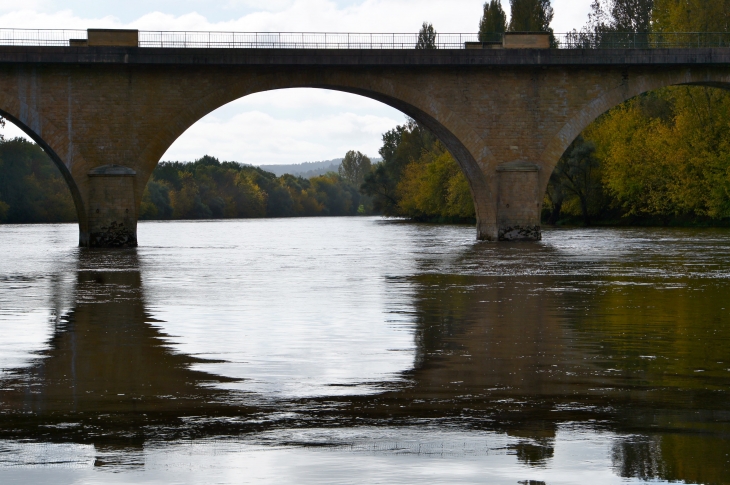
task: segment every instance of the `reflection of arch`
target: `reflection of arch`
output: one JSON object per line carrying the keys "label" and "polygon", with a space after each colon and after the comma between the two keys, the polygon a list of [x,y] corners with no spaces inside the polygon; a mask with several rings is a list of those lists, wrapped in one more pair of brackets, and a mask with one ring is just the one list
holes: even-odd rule
{"label": "reflection of arch", "polygon": [[[42,148],[59,170],[63,177],[71,193],[77,213],[78,222],[82,233],[88,232],[87,223],[87,219],[83,200],[79,189],[68,168],[61,158],[51,146],[36,132],[16,117],[4,110],[0,108],[0,115],[15,125],[23,131],[37,144]],[[31,114],[30,119],[40,119],[40,116],[35,112]],[[47,121],[43,120],[41,126],[48,125]]]}
{"label": "reflection of arch", "polygon": [[[491,189],[484,176],[485,167],[495,165],[495,159],[487,144],[468,123],[437,99],[428,98],[428,107],[421,107],[424,96],[407,86],[377,77],[368,77],[362,82],[352,81],[348,78],[338,77],[334,82],[317,74],[313,76],[302,76],[293,82],[288,76],[265,75],[258,77],[253,84],[223,86],[191,103],[181,112],[143,149],[141,158],[149,163],[139,180],[146,183],[156,164],[176,139],[206,115],[231,102],[249,95],[267,91],[294,88],[311,88],[341,91],[372,99],[397,109],[428,128],[448,149],[458,162],[469,183],[477,214],[477,220],[492,220],[493,216]],[[432,113],[438,113],[438,119]]]}
{"label": "reflection of arch", "polygon": [[608,91],[591,101],[569,119],[552,139],[543,152],[540,158],[546,169],[543,185],[547,185],[547,180],[563,154],[574,140],[592,123],[603,114],[615,107],[635,97],[648,92],[670,86],[685,85],[705,86],[726,89],[730,89],[730,76],[716,76],[721,79],[712,79],[716,77],[706,73],[697,76],[689,69],[680,73],[660,76],[653,74],[639,76]]}

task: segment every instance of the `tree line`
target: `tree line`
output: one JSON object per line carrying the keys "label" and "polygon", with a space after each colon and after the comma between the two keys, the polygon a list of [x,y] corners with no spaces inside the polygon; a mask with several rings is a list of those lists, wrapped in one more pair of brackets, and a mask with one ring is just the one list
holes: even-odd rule
{"label": "tree line", "polygon": [[0,223],[72,222],[78,219],[73,200],[68,187],[60,172],[43,150],[36,144],[20,138],[5,140],[0,135]]}
{"label": "tree line", "polygon": [[[371,167],[370,159],[358,151],[349,151],[337,173],[332,172],[307,179],[286,174],[279,177],[260,168],[232,162],[222,162],[212,156],[205,156],[191,163],[161,162],[154,171],[145,189],[140,205],[140,219],[211,219],[234,218],[367,215],[372,213],[372,202],[368,196],[360,193],[359,188]],[[77,220],[76,209],[69,189],[60,171],[41,148],[36,144],[21,138],[6,140],[0,137],[0,223],[72,222]]]}
{"label": "tree line", "polygon": [[205,219],[316,216],[345,216],[371,213],[371,201],[358,190],[363,179],[365,170],[370,171],[370,159],[358,152],[351,151],[347,153],[338,173],[331,172],[324,175],[306,178],[285,174],[279,177],[261,168],[232,162],[222,162],[214,157],[206,156],[191,163],[173,162],[161,162],[155,169],[143,195],[140,210],[140,219]]}

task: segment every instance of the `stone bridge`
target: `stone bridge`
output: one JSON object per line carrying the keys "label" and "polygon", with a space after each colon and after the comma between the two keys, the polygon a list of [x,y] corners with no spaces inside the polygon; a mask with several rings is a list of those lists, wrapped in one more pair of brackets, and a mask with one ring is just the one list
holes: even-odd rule
{"label": "stone bridge", "polygon": [[477,238],[484,240],[540,239],[540,208],[550,175],[567,146],[599,115],[630,98],[654,89],[675,85],[730,86],[730,48],[647,49],[436,49],[432,50],[236,49],[166,48],[74,45],[67,47],[0,46],[0,114],[16,124],[45,149],[64,174],[77,205],[81,246],[137,245],[136,226],[141,197],[153,169],[171,144],[199,119],[227,103],[252,93],[285,88],[324,88],[358,94],[392,106],[429,128],[454,155],[469,181],[477,215]]}

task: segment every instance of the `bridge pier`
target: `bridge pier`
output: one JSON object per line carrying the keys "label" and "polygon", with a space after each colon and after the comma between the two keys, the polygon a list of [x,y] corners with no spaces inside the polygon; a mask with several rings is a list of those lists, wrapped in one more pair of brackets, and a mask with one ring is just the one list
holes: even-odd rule
{"label": "bridge pier", "polygon": [[539,173],[539,165],[527,162],[516,161],[502,164],[497,167],[497,183],[498,187],[496,208],[497,222],[497,241],[536,241],[541,240],[541,203],[542,196]]}

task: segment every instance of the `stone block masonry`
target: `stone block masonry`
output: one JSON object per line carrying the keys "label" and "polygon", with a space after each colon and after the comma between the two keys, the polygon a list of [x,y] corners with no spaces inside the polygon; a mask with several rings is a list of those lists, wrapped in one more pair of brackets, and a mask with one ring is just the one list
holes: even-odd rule
{"label": "stone block masonry", "polygon": [[241,97],[266,90],[307,87],[338,90],[365,96],[393,106],[430,129],[454,155],[470,184],[477,215],[477,239],[490,240],[540,239],[539,209],[550,175],[561,155],[582,130],[604,112],[630,98],[660,87],[685,84],[730,87],[730,49],[577,50],[529,49],[393,50],[205,49],[71,46],[67,47],[0,47],[0,114],[17,124],[44,148],[64,174],[77,204],[81,246],[136,246],[136,223],[141,197],[152,171],[170,145],[193,124],[215,109]]}
{"label": "stone block masonry", "polygon": [[134,179],[136,172],[130,168],[116,165],[106,165],[94,169],[88,172],[89,182],[89,245],[95,247],[136,247],[137,206],[134,195],[135,190]]}
{"label": "stone block masonry", "polygon": [[539,180],[539,166],[528,162],[515,161],[497,166],[498,180],[497,213],[498,241],[541,240],[540,221],[540,215],[542,203]]}

